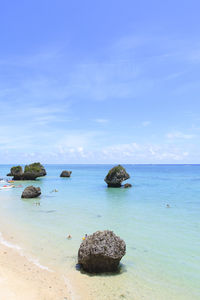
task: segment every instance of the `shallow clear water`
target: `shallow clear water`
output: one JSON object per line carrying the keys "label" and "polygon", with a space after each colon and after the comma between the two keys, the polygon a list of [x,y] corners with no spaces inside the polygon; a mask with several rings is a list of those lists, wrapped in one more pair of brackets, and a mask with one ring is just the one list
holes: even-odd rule
{"label": "shallow clear water", "polygon": [[[123,298],[132,299],[200,299],[199,283],[200,277],[200,165],[126,165],[126,170],[132,176],[127,182],[133,183],[133,187],[129,189],[117,188],[107,188],[103,179],[112,166],[108,165],[46,165],[47,176],[34,182],[22,182],[23,188],[31,184],[41,187],[42,195],[39,200],[22,200],[20,197],[23,189],[18,188],[0,192],[0,215],[15,231],[18,242],[26,248],[33,257],[38,258],[40,262],[47,265],[51,268],[56,268],[62,271],[64,275],[72,274],[76,281],[80,282],[80,287],[86,285],[90,291],[90,296],[96,299],[119,299]],[[92,277],[75,270],[77,253],[81,240],[85,233],[89,234],[104,229],[112,230],[126,241],[127,247],[127,254],[122,260],[122,267],[120,273],[116,275],[112,275]],[[72,178],[59,178],[60,172],[65,169],[72,170]],[[10,166],[2,165],[0,169],[0,177],[4,177],[8,173]],[[70,241],[66,238],[68,233],[73,237]],[[52,192],[55,188],[59,192]],[[169,204],[170,208],[165,207]]]}

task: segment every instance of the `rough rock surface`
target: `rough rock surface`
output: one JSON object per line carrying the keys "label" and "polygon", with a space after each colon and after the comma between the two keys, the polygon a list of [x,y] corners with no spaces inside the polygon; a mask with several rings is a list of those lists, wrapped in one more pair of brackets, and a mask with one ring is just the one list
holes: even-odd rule
{"label": "rough rock surface", "polygon": [[26,165],[24,169],[23,179],[26,180],[34,180],[38,177],[41,177],[46,175],[46,171],[44,167],[39,163],[32,163],[34,164]]}
{"label": "rough rock surface", "polygon": [[39,163],[34,163],[26,166],[25,165],[24,172],[21,166],[12,167],[9,174],[6,176],[13,176],[13,180],[34,180],[38,177],[44,176],[46,175],[46,171],[44,167]]}
{"label": "rough rock surface", "polygon": [[124,188],[129,188],[133,186],[129,183],[125,183],[127,184],[124,184]]}
{"label": "rough rock surface", "polygon": [[121,259],[125,254],[126,250],[126,245],[124,241],[119,237],[114,234],[114,232],[107,230],[103,231],[98,231],[89,236],[86,237],[81,244],[78,253],[78,262],[82,267],[86,271],[91,273],[112,272],[117,271],[119,263]]}
{"label": "rough rock surface", "polygon": [[41,195],[41,189],[39,187],[29,186],[25,188],[21,196],[21,198],[35,198]]}
{"label": "rough rock surface", "polygon": [[13,179],[16,180],[20,180],[23,175],[23,170],[21,166],[14,166],[16,167],[12,167],[10,171],[11,176],[13,176]]}
{"label": "rough rock surface", "polygon": [[120,165],[116,166],[111,169],[110,170],[104,180],[108,185],[108,187],[121,187],[121,183],[125,180],[126,180],[130,178],[130,176],[126,171],[124,167]]}
{"label": "rough rock surface", "polygon": [[72,172],[73,171],[69,171],[65,170],[61,172],[60,177],[70,177]]}

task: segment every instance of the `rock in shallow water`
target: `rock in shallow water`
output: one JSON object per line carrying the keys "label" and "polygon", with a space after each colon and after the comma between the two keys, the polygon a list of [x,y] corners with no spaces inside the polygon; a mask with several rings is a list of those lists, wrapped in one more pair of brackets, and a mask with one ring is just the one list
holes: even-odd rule
{"label": "rock in shallow water", "polygon": [[126,171],[124,167],[120,165],[116,166],[111,169],[110,170],[104,180],[108,185],[108,187],[121,187],[121,183],[125,180],[126,180],[130,178],[130,176]]}
{"label": "rock in shallow water", "polygon": [[129,183],[125,183],[127,184],[124,184],[124,188],[129,188],[133,186]]}
{"label": "rock in shallow water", "polygon": [[35,198],[41,195],[41,189],[39,187],[29,186],[25,188],[21,196],[21,198]]}
{"label": "rock in shallow water", "polygon": [[11,168],[10,173],[9,175],[13,176],[13,179],[18,180],[20,180],[22,178],[23,174],[23,170],[21,166],[15,166]]}
{"label": "rock in shallow water", "polygon": [[44,167],[39,163],[32,163],[34,164],[26,165],[25,167],[23,172],[23,170],[21,166],[16,166],[11,168],[9,175],[6,176],[13,176],[13,179],[16,180],[34,180],[38,177],[41,177],[46,175],[46,171]]}
{"label": "rock in shallow water", "polygon": [[98,231],[86,237],[81,244],[78,253],[78,262],[82,267],[86,271],[91,273],[112,272],[117,271],[121,258],[125,255],[126,249],[126,245],[124,241],[119,237],[114,234],[114,232],[107,230],[103,231]]}
{"label": "rock in shallow water", "polygon": [[65,170],[61,172],[63,173],[60,174],[60,177],[70,177],[72,172],[73,171],[69,171]]}
{"label": "rock in shallow water", "polygon": [[47,174],[45,169],[43,165],[39,163],[32,163],[34,164],[26,165],[24,169],[23,179],[26,180],[34,180],[38,177],[41,177],[46,175]]}

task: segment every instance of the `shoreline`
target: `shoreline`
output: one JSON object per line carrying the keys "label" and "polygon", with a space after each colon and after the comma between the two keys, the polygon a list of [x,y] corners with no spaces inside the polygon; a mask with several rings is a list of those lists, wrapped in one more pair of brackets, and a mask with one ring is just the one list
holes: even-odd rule
{"label": "shoreline", "polygon": [[5,240],[1,232],[0,239],[0,299],[3,300],[53,300],[57,299],[72,300],[71,293],[66,283],[66,280],[57,272],[39,264],[38,262],[28,258],[21,252],[21,248],[17,245],[11,244],[9,240]]}
{"label": "shoreline", "polygon": [[[122,291],[116,277],[112,277],[118,287],[113,289],[110,285],[109,276],[93,276],[72,270],[62,273],[57,269],[41,264],[37,258],[30,256],[28,252],[18,244],[18,241],[13,233],[10,236],[10,227],[1,229],[6,225],[1,222],[0,241],[0,299],[3,300],[77,300],[85,299],[90,300],[96,299],[109,300],[115,300],[121,297],[128,299],[133,299],[126,291]],[[136,291],[134,298],[135,300],[139,298]],[[105,294],[102,294],[102,289],[108,290]]]}

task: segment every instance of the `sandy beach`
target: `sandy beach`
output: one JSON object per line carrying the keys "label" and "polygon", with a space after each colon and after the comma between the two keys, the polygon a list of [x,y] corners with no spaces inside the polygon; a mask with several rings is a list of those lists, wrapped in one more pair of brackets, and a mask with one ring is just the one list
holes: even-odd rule
{"label": "sandy beach", "polygon": [[71,299],[70,292],[67,291],[67,287],[64,281],[64,279],[55,272],[42,269],[38,266],[28,260],[25,256],[21,255],[14,249],[9,248],[1,244],[0,245],[0,300],[38,300],[63,299],[67,300]]}

